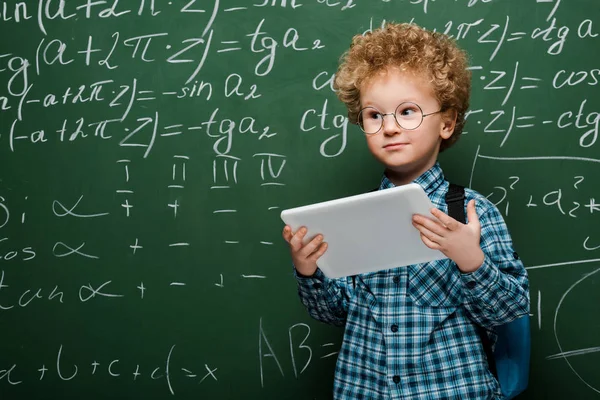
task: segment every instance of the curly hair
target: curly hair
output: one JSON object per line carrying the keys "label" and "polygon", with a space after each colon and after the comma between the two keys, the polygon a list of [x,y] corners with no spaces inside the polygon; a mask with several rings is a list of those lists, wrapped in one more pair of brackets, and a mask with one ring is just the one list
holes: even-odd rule
{"label": "curly hair", "polygon": [[471,83],[471,74],[468,68],[468,55],[455,42],[445,34],[429,31],[414,24],[402,23],[387,23],[384,27],[367,33],[354,36],[350,47],[342,56],[334,81],[334,88],[338,97],[347,107],[349,120],[356,124],[361,107],[360,100],[360,90],[363,84],[376,75],[392,67],[402,68],[422,75],[432,83],[434,93],[443,110],[455,109],[457,116],[454,132],[450,138],[443,140],[440,146],[440,152],[452,146],[458,139],[464,126],[465,114],[469,106]]}

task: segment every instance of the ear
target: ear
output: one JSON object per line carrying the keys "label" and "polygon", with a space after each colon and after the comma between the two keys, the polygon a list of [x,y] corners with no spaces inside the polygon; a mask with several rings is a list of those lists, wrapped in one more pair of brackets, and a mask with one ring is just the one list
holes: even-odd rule
{"label": "ear", "polygon": [[456,110],[450,109],[442,114],[442,120],[441,124],[440,137],[444,139],[449,139],[452,135],[456,126],[457,114]]}

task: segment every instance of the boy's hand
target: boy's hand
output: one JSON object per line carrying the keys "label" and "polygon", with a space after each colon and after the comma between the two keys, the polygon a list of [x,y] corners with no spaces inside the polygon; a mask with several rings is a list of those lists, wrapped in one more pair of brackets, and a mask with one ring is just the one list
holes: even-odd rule
{"label": "boy's hand", "polygon": [[294,234],[289,226],[287,224],[283,230],[283,238],[289,243],[292,260],[297,272],[305,276],[311,276],[316,272],[317,268],[316,262],[325,252],[327,248],[327,243],[323,242],[323,236],[319,234],[314,237],[310,242],[305,245],[302,244],[303,239],[307,232],[306,228],[302,227]]}
{"label": "boy's hand", "polygon": [[435,207],[431,211],[432,215],[438,219],[438,221],[434,221],[421,215],[417,215],[413,216],[413,226],[419,230],[423,242],[428,248],[439,250],[458,265],[459,269],[464,273],[472,272],[478,269],[483,263],[485,257],[480,245],[481,226],[477,214],[475,206],[475,201],[471,200],[467,206],[468,224],[462,224]]}

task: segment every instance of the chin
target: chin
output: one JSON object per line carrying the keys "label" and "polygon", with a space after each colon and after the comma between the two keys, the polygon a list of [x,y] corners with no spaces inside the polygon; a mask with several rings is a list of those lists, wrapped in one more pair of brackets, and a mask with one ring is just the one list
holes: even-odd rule
{"label": "chin", "polygon": [[391,158],[389,154],[381,157],[377,157],[379,161],[389,169],[404,169],[407,167],[413,166],[416,161],[411,158],[409,158],[404,155],[400,156],[401,155],[392,155]]}
{"label": "chin", "polygon": [[422,169],[427,163],[423,162],[423,160],[416,160],[412,158],[406,158],[401,159],[386,159],[380,160],[385,167],[389,170],[400,173],[405,174],[410,174]]}
{"label": "chin", "polygon": [[414,168],[416,164],[409,162],[382,162],[386,169],[397,172],[406,172]]}

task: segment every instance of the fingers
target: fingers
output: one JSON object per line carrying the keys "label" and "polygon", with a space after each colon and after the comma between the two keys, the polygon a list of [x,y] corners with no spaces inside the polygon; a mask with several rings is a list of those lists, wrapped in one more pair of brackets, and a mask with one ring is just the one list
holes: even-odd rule
{"label": "fingers", "polygon": [[474,223],[479,223],[479,220],[476,209],[476,204],[474,199],[467,204],[467,215],[469,224]]}
{"label": "fingers", "polygon": [[285,225],[283,232],[283,237],[290,245],[292,251],[298,253],[298,255],[304,258],[312,258],[317,254],[316,258],[320,257],[325,252],[327,245],[323,241],[323,236],[319,234],[314,237],[311,241],[304,245],[303,242],[307,232],[307,227],[302,227],[294,234],[289,226]]}
{"label": "fingers", "polygon": [[[305,234],[306,236],[307,231],[306,227],[302,227],[290,238],[289,243],[293,251],[297,251],[301,249],[302,248],[302,244]],[[290,235],[291,233],[291,228],[290,230]]]}
{"label": "fingers", "polygon": [[424,226],[422,225],[418,225],[418,224],[414,226],[419,230],[422,239],[423,237],[427,238],[430,242],[436,243],[439,243],[442,239],[443,241],[443,236],[437,234],[433,232]]}
{"label": "fingers", "polygon": [[323,240],[323,236],[319,234],[320,235],[317,235],[299,251],[299,254],[304,257],[309,258],[310,258],[313,253],[319,250],[317,250],[321,245]]}
{"label": "fingers", "polygon": [[447,228],[436,221],[421,215],[415,215],[413,218],[413,226],[420,230],[419,227],[423,227],[434,233],[439,236],[444,236],[447,232]]}
{"label": "fingers", "polygon": [[289,243],[291,241],[293,234],[292,236],[292,231],[290,227],[287,225],[283,228],[282,235],[285,241]]}
{"label": "fingers", "polygon": [[450,230],[454,230],[459,227],[460,223],[453,218],[436,208],[432,208],[431,210],[431,214],[435,216],[446,228]]}
{"label": "fingers", "polygon": [[432,241],[427,237],[423,234],[421,232],[421,239],[425,245],[429,248],[436,250],[440,250],[441,248],[442,247],[438,244]]}
{"label": "fingers", "polygon": [[312,261],[316,262],[325,252],[327,249],[328,245],[326,242],[322,242],[324,243],[321,243],[315,252],[311,254],[308,258]]}

